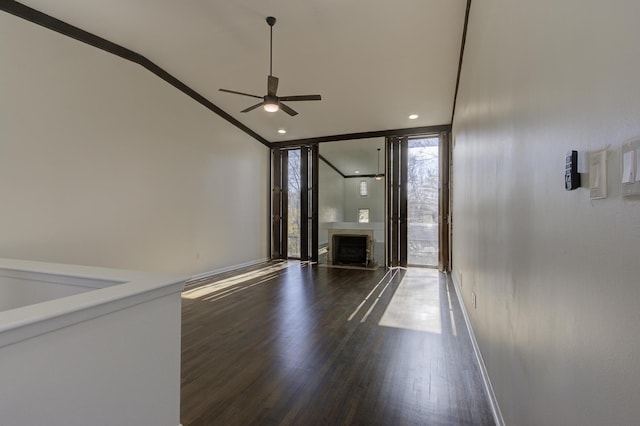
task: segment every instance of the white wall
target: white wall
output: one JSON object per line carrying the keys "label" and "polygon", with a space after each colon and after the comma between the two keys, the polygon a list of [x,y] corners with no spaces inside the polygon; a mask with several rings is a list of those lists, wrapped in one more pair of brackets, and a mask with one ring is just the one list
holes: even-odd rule
{"label": "white wall", "polygon": [[[345,181],[344,201],[345,211],[345,222],[358,222],[358,208],[370,208],[370,222],[384,222],[384,209],[385,205],[384,188],[384,180],[376,180],[372,178],[348,178],[343,180]],[[366,198],[359,195],[359,185],[362,180],[367,181],[369,194]]]}
{"label": "white wall", "polygon": [[[638,52],[640,3],[620,0],[605,2],[590,0],[537,1],[473,0],[454,126],[453,229],[454,276],[462,285],[462,293],[490,378],[507,425],[636,425],[640,414],[640,316],[638,306],[640,299],[640,201],[622,199],[619,184],[621,143],[640,134],[640,56]],[[565,154],[570,149],[586,151],[610,147],[608,199],[590,201],[588,190],[565,191],[563,185]],[[471,306],[471,292],[477,293],[477,309]]]}
{"label": "white wall", "polygon": [[267,254],[268,149],[140,66],[2,12],[0,16],[0,211],[0,257],[5,257],[185,274],[195,274],[265,258]]}
{"label": "white wall", "polygon": [[319,202],[318,206],[319,210],[319,243],[322,245],[327,243],[328,234],[327,229],[328,224],[336,222],[342,222],[344,219],[344,178],[320,159],[319,164]]}

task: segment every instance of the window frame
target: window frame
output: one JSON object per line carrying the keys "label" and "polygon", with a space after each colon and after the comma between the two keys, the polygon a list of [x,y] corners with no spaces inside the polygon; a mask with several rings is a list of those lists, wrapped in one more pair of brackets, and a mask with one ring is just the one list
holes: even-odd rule
{"label": "window frame", "polygon": [[358,192],[361,198],[367,198],[369,195],[369,191],[368,182],[365,180],[360,180],[358,188]]}

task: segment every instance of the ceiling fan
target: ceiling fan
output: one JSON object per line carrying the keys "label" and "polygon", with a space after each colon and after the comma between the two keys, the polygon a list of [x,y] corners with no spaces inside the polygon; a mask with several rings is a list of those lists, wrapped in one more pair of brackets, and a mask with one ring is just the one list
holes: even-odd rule
{"label": "ceiling fan", "polygon": [[271,16],[266,18],[266,22],[270,27],[270,71],[267,82],[267,94],[264,96],[260,96],[232,90],[224,89],[219,89],[220,91],[235,94],[261,99],[262,101],[241,111],[243,113],[251,111],[263,105],[264,110],[270,112],[275,112],[281,109],[291,116],[297,115],[297,112],[282,102],[304,101],[317,101],[321,100],[321,95],[305,95],[283,96],[278,97],[277,94],[278,83],[279,79],[272,75],[272,62],[273,40],[273,27],[276,22],[276,18]]}

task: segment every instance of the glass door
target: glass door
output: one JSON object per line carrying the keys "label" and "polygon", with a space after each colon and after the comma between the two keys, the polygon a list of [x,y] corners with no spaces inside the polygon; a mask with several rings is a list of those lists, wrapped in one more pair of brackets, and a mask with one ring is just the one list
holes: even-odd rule
{"label": "glass door", "polygon": [[288,150],[288,180],[287,227],[288,258],[300,258],[301,253],[300,249],[301,213],[301,182],[300,149]]}
{"label": "glass door", "polygon": [[439,158],[440,138],[436,136],[418,139],[408,139],[407,189],[407,222],[408,264],[416,266],[439,267],[439,195],[440,181]]}
{"label": "glass door", "polygon": [[318,157],[318,151],[317,146],[304,146],[299,148],[283,149],[276,148],[272,150],[272,232],[271,257],[275,259],[286,259],[290,258],[316,262],[318,257],[317,240],[318,230],[317,211],[318,197],[317,193],[318,183],[317,169]]}
{"label": "glass door", "polygon": [[438,268],[443,271],[448,271],[450,266],[450,252],[449,173],[450,169],[449,136],[448,131],[437,134],[411,138],[405,137],[387,137],[386,157],[387,195],[386,215],[387,219],[387,264],[392,267],[421,266]]}

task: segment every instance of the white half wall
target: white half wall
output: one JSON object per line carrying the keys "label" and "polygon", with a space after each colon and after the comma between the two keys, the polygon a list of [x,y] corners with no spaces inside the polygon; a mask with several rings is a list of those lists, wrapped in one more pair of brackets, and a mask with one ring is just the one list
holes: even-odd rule
{"label": "white half wall", "polygon": [[269,150],[262,145],[140,66],[5,13],[0,13],[0,233],[0,257],[122,268],[191,275],[267,258],[267,213]]}
{"label": "white half wall", "polygon": [[[453,130],[453,274],[458,283],[506,425],[636,425],[640,414],[640,316],[638,306],[640,299],[640,201],[622,198],[620,187],[620,147],[626,140],[640,136],[640,56],[638,52],[640,3],[620,0],[605,2],[590,0],[537,1],[473,0]],[[566,151],[577,150],[581,153],[608,148],[608,198],[590,201],[588,188],[565,192],[563,181]],[[472,305],[472,291],[477,297],[477,309]]]}
{"label": "white half wall", "polygon": [[0,312],[0,406],[0,424],[16,426],[46,425],[50,426],[121,425],[152,426],[175,426],[179,423],[180,411],[181,294],[184,284],[184,277],[100,268],[0,259],[0,278],[3,300],[12,286],[19,293],[19,287],[27,286],[26,306],[15,306]]}

